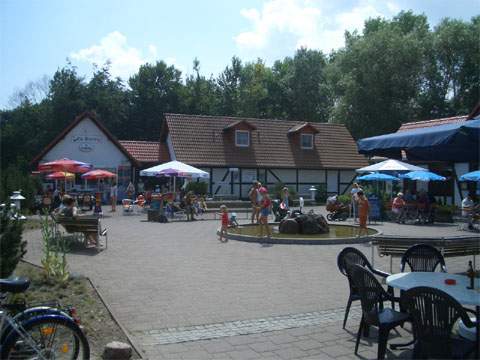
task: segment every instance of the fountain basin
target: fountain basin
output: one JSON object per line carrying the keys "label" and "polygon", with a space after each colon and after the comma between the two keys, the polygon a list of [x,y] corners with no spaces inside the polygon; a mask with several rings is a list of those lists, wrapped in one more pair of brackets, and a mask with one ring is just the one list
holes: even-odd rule
{"label": "fountain basin", "polygon": [[272,230],[272,237],[269,239],[265,237],[260,239],[258,236],[259,230],[258,225],[252,224],[241,225],[235,228],[229,228],[227,232],[227,238],[233,240],[249,242],[276,244],[318,245],[353,244],[363,243],[371,241],[373,237],[382,233],[372,228],[368,228],[368,236],[357,237],[358,230],[358,226],[346,225],[329,224],[330,229],[329,233],[323,234],[308,235],[302,234],[282,234],[278,232],[278,223],[271,223],[270,226]]}

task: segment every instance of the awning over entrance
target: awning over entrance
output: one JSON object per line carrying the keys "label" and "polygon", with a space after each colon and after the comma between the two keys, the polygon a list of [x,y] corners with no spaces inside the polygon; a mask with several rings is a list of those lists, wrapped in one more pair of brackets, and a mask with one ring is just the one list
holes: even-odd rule
{"label": "awning over entrance", "polygon": [[461,162],[475,161],[479,161],[480,135],[480,119],[477,117],[476,119],[456,124],[449,124],[432,127],[400,132],[384,135],[362,139],[358,141],[358,148],[360,153],[371,156],[375,155],[384,156],[397,159],[401,158],[401,150],[405,150],[409,160],[463,161]]}

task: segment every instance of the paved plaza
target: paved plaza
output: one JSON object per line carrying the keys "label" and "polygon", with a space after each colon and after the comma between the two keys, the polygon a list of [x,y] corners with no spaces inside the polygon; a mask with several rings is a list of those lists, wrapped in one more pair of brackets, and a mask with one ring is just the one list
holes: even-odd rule
{"label": "paved plaza", "polygon": [[[109,239],[108,250],[101,252],[81,252],[68,255],[71,271],[87,275],[99,290],[117,318],[147,359],[357,359],[353,351],[360,313],[359,304],[353,306],[347,330],[341,328],[348,291],[347,280],[337,271],[336,256],[345,245],[265,245],[235,241],[220,243],[215,233],[220,221],[175,222],[166,224],[146,222],[146,215],[123,216],[117,213],[102,220],[102,224],[108,228]],[[421,226],[381,223],[373,226],[385,234],[440,237],[464,235],[455,225]],[[42,255],[40,230],[24,233],[28,243],[27,260],[38,264]],[[376,331],[371,331],[370,338],[361,341],[360,359],[374,359],[376,355]],[[449,272],[465,271],[469,258],[446,259]],[[392,342],[404,342],[411,338],[408,326],[399,333],[392,333]],[[388,271],[390,266],[389,258],[379,258],[375,251],[375,266]],[[387,354],[388,358],[409,358],[410,352],[398,350]],[[370,258],[372,249],[369,244],[355,245]],[[394,272],[398,272],[400,262],[396,258],[393,263]]]}

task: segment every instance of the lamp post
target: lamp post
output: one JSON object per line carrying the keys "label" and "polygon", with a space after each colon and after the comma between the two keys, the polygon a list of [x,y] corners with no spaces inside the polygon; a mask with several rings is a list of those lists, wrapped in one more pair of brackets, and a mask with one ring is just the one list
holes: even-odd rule
{"label": "lamp post", "polygon": [[10,197],[10,201],[11,199],[14,203],[15,207],[18,212],[20,212],[21,208],[21,201],[27,199],[21,195],[21,190],[17,191],[13,191],[12,195]]}

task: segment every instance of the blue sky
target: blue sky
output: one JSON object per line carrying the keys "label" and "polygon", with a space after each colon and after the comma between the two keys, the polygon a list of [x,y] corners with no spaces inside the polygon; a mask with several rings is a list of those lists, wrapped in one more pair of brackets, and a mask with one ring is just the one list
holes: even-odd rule
{"label": "blue sky", "polygon": [[0,81],[0,108],[10,108],[9,99],[14,92],[25,87],[27,83],[41,79],[45,75],[51,77],[56,70],[64,66],[67,58],[77,67],[80,73],[88,77],[92,72],[92,63],[103,64],[107,59],[111,61],[111,73],[126,79],[137,70],[140,64],[160,59],[176,66],[185,74],[191,73],[192,61],[196,57],[200,60],[201,72],[206,75],[217,75],[229,62],[232,56],[236,55],[246,61],[260,57],[270,64],[275,60],[292,55],[297,47],[304,46],[328,51],[342,46],[344,30],[360,29],[365,19],[378,16],[390,18],[402,10],[410,10],[427,15],[432,27],[445,17],[459,18],[467,20],[480,12],[480,0],[336,0],[246,0],[238,1],[204,0],[200,1],[110,0],[84,0],[77,2],[57,0],[0,0]]}

